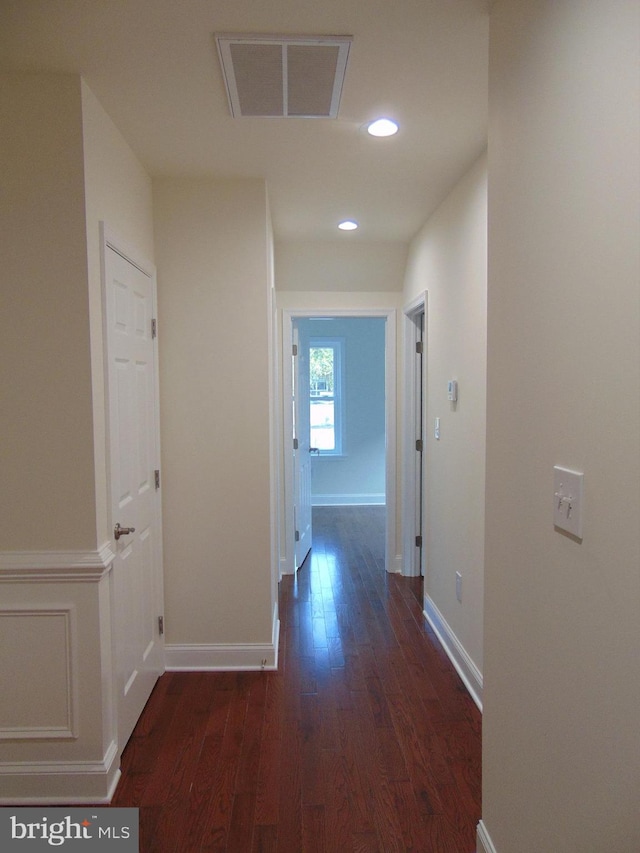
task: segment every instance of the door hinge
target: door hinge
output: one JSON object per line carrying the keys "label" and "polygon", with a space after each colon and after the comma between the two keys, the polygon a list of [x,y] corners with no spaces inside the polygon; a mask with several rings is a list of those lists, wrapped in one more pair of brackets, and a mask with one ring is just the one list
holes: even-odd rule
{"label": "door hinge", "polygon": [[297,529],[295,532],[295,542],[299,542],[300,540],[300,533]]}
{"label": "door hinge", "polygon": [[158,490],[160,487],[160,471],[159,469],[155,469],[154,474],[155,485],[155,489]]}
{"label": "door hinge", "polygon": [[158,625],[159,635],[163,636],[164,632],[164,617],[159,615],[158,620]]}
{"label": "door hinge", "polygon": [[299,448],[299,443],[297,438],[294,438],[293,441],[293,449],[296,450]]}
{"label": "door hinge", "polygon": [[417,439],[416,442],[416,451],[422,453],[423,451],[423,440],[421,439]]}
{"label": "door hinge", "polygon": [[422,542],[422,537],[421,535],[417,535],[415,538],[415,543],[416,547],[422,547],[423,541]]}
{"label": "door hinge", "polygon": [[423,354],[423,342],[421,341],[417,341],[416,344],[416,353],[419,354]]}
{"label": "door hinge", "polygon": [[292,347],[292,354],[294,357],[298,355],[298,348],[297,344],[293,344]]}
{"label": "door hinge", "polygon": [[151,334],[153,340],[157,337],[157,321],[154,317],[151,321]]}

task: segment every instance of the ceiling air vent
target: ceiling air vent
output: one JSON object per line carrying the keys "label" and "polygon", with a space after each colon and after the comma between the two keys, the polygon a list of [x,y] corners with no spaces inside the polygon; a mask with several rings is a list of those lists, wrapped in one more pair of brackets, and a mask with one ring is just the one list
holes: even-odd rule
{"label": "ceiling air vent", "polygon": [[352,38],[348,36],[281,36],[216,34],[216,40],[232,115],[236,117],[332,118],[337,116],[348,56]]}

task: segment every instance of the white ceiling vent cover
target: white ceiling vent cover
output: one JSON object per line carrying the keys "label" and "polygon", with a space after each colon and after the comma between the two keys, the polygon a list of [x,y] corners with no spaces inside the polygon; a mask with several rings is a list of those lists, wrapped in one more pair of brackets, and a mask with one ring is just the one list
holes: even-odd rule
{"label": "white ceiling vent cover", "polygon": [[216,34],[216,40],[232,115],[238,117],[333,118],[337,116],[352,36],[277,36]]}

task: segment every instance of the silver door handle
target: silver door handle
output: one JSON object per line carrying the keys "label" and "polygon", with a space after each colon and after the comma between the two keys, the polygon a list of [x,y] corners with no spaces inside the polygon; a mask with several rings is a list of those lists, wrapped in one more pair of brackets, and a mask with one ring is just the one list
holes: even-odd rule
{"label": "silver door handle", "polygon": [[117,522],[114,529],[114,536],[117,542],[120,538],[120,537],[124,535],[128,535],[135,532],[135,527],[123,527]]}

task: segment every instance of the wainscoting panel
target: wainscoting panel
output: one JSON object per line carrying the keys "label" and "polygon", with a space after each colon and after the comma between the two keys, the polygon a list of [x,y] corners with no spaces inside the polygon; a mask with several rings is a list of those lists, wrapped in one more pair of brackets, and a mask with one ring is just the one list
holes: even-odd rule
{"label": "wainscoting panel", "polygon": [[112,646],[111,579],[112,552],[108,544],[98,550],[86,552],[0,552],[0,681],[3,690],[0,705],[0,804],[108,802],[119,776],[119,757],[114,707]]}
{"label": "wainscoting panel", "polygon": [[73,604],[23,608],[15,607],[0,609],[0,683],[7,686],[0,708],[0,740],[38,738],[56,739],[77,737],[78,680],[77,675],[77,639],[75,609]]}

